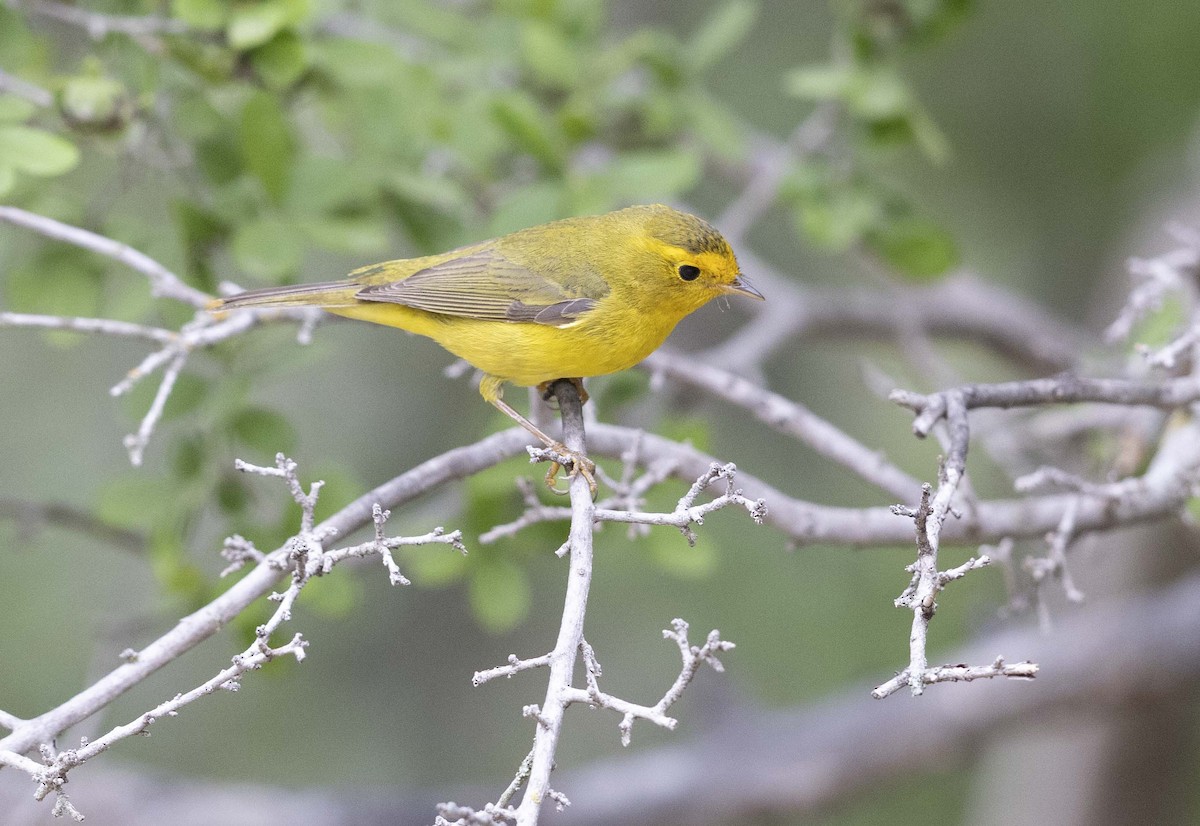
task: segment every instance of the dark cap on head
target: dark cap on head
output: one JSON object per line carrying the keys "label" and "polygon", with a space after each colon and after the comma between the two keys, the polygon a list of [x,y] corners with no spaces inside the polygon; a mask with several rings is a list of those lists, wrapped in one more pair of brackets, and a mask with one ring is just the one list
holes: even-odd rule
{"label": "dark cap on head", "polygon": [[732,250],[721,234],[709,223],[697,217],[663,205],[633,208],[642,209],[649,213],[645,225],[647,232],[663,242],[683,249],[693,254],[714,253],[732,256]]}

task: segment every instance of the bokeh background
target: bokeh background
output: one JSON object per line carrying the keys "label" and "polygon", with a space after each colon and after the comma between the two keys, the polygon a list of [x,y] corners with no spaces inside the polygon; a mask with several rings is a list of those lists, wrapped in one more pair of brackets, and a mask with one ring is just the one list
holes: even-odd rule
{"label": "bokeh background", "polygon": [[[55,91],[60,101],[27,121],[76,145],[81,160],[60,176],[18,175],[3,201],[111,235],[153,255],[200,286],[324,280],[365,262],[433,250],[570,212],[666,197],[715,218],[739,191],[736,177],[719,173],[752,157],[758,132],[783,140],[816,104],[794,93],[796,68],[853,64],[861,20],[939,14],[937,31],[883,45],[870,58],[905,80],[945,151],[902,136],[887,147],[864,141],[853,118],[833,139],[840,162],[954,243],[956,262],[1096,333],[1124,296],[1126,256],[1161,251],[1166,221],[1195,222],[1200,5],[1158,0],[1136,3],[799,3],[774,0],[733,8],[708,1],[295,3],[296,59],[286,44],[265,58],[252,35],[240,51],[202,38],[160,50],[118,34],[97,40],[16,0],[0,8],[0,70]],[[0,709],[30,717],[70,696],[218,589],[220,537],[234,528],[269,548],[295,520],[281,485],[232,476],[233,457],[266,463],[278,448],[298,459],[304,478],[326,478],[325,513],[424,459],[506,425],[466,381],[442,375],[451,358],[429,342],[360,324],[328,323],[302,348],[288,329],[262,330],[193,361],[141,468],[131,468],[121,442],[145,410],[154,383],[117,402],[107,392],[147,351],[135,342],[0,329],[0,561]],[[483,548],[473,536],[520,511],[512,476],[531,472],[516,461],[395,514],[396,529],[463,528],[471,554],[465,562],[436,547],[403,558],[414,587],[392,590],[376,566],[344,567],[307,593],[292,624],[312,642],[305,664],[279,662],[245,679],[241,692],[207,699],[81,770],[366,793],[473,786],[499,792],[528,748],[531,728],[518,711],[545,691],[537,673],[472,689],[473,671],[549,648],[558,624],[564,573],[556,526]],[[906,661],[909,615],[893,608],[912,549],[789,548],[783,537],[726,511],[709,519],[694,550],[670,530],[632,541],[611,527],[601,535],[587,627],[611,692],[645,702],[657,697],[677,672],[676,652],[658,633],[677,615],[738,643],[723,675],[704,673],[678,707],[676,733],[636,728],[633,750],[685,741],[735,709],[780,709],[867,689]],[[802,498],[844,505],[882,504],[878,494],[734,410],[680,393],[650,394],[647,377],[637,372],[593,383],[599,416],[694,440],[705,449]],[[926,382],[890,344],[829,339],[786,348],[765,367],[773,389],[803,402],[924,479],[932,477],[937,449],[910,438],[908,414],[878,398],[861,380],[863,359],[918,388]],[[2,308],[181,323],[188,315],[150,300],[139,275],[12,227],[0,227]],[[831,286],[878,286],[879,271],[863,264],[861,227],[813,233],[802,171],[791,171],[785,199],[753,226],[746,243],[791,280]],[[989,757],[979,754],[813,815],[780,813],[766,823],[987,822]],[[68,735],[95,734],[208,677],[241,648],[265,605]],[[933,628],[934,659],[975,635],[1031,618],[999,616],[1006,599],[999,572],[983,572],[947,591]],[[620,752],[614,718],[577,709],[570,712],[558,764],[573,768]],[[58,503],[92,513],[130,533],[122,543],[13,517],[22,501]],[[593,55],[633,41],[637,73],[602,95],[562,54]],[[122,14],[172,13],[221,31],[225,4],[94,3],[88,8]],[[713,307],[687,321],[669,343],[675,349],[703,349],[742,317]],[[941,349],[966,378],[995,379],[1026,375],[965,343]],[[696,74],[688,74],[697,32],[714,19],[719,31],[747,27]],[[1075,572],[1096,598],[1121,587],[1095,552]],[[1197,768],[1195,715],[1187,713],[1170,763],[1185,774]],[[79,93],[113,107],[70,124],[65,91],[87,79]],[[1195,823],[1200,805],[1193,792],[1169,803],[1158,822]],[[974,468],[979,490],[1003,496],[1009,488],[984,460]],[[1054,752],[1029,746],[1029,771],[1053,778]],[[1194,559],[1194,536],[1173,537],[1166,552]],[[634,162],[609,179],[587,173],[629,156]],[[29,805],[18,822],[49,822],[49,807]],[[0,787],[32,792],[28,779],[5,771]],[[1081,353],[1083,363],[1121,358],[1120,350]],[[282,162],[259,144],[292,146]]]}

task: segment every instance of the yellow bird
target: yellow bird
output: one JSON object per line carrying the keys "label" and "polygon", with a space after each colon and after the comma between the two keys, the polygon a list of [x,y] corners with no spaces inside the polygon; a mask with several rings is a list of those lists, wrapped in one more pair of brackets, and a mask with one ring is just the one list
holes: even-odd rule
{"label": "yellow bird", "polygon": [[[634,365],[660,346],[681,319],[720,295],[739,294],[762,300],[763,296],[741,274],[733,251],[720,233],[704,220],[663,205],[635,206],[602,215],[558,220],[436,255],[390,261],[360,268],[341,281],[251,290],[213,303],[213,310],[315,306],[334,314],[395,327],[428,337],[484,373],[480,395],[570,462],[570,475],[583,474],[594,494],[593,463],[545,434],[501,399],[504,383],[545,388],[556,379],[569,378],[582,390],[581,378],[620,371]],[[554,463],[545,481],[553,489],[559,465]]]}

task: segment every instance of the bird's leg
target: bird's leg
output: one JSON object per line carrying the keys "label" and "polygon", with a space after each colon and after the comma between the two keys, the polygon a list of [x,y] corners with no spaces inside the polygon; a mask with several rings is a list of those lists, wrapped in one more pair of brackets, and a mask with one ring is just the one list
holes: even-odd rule
{"label": "bird's leg", "polygon": [[[541,441],[549,451],[564,459],[570,464],[569,479],[581,474],[587,482],[593,498],[598,490],[594,476],[595,464],[582,453],[568,449],[564,444],[552,438],[513,408],[502,400],[500,389],[501,382],[488,375],[480,384],[480,392],[486,400]],[[568,494],[569,490],[558,489],[556,484],[558,472],[564,467],[562,462],[552,460],[544,481],[551,491],[560,495]],[[581,399],[586,395],[582,393],[581,379],[571,379],[581,391]]]}

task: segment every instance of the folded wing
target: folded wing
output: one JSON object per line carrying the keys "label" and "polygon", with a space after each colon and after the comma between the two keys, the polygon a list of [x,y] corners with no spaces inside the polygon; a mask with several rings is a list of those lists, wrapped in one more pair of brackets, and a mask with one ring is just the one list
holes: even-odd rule
{"label": "folded wing", "polygon": [[[607,291],[607,285],[597,279],[589,280],[590,288],[571,290],[505,258],[494,249],[484,249],[422,269],[403,279],[364,286],[354,295],[358,300],[395,303],[434,313],[486,320],[529,322],[554,326],[570,324],[591,310]],[[377,278],[387,272],[385,264],[362,270],[352,276]]]}

